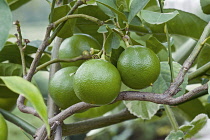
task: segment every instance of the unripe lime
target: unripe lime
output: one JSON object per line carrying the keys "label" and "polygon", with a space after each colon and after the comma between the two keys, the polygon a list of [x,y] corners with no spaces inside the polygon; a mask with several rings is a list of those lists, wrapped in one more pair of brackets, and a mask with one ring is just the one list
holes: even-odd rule
{"label": "unripe lime", "polygon": [[8,129],[7,124],[4,118],[0,112],[0,139],[3,140],[7,140],[8,134]]}
{"label": "unripe lime", "polygon": [[129,47],[125,49],[126,50],[122,52],[118,60],[117,67],[120,73],[123,83],[127,86],[134,89],[141,89],[149,86],[153,83],[155,82],[159,75],[160,71],[160,62],[156,54],[151,50],[147,48],[142,47],[138,45],[134,45],[136,46]]}
{"label": "unripe lime", "polygon": [[[99,43],[94,38],[89,35],[85,34],[75,34],[69,38],[65,39],[62,43],[60,47],[59,54],[59,58],[62,59],[69,59],[77,57],[83,54],[83,51],[90,51],[90,48],[99,49],[101,48]],[[77,60],[79,61],[68,63],[66,63],[62,62],[61,65],[62,67],[75,66],[79,66],[85,61],[83,60]]]}
{"label": "unripe lime", "polygon": [[57,105],[62,109],[65,109],[74,104],[80,102],[80,101],[76,95],[73,89],[73,80],[74,74],[76,71],[78,67],[77,67],[71,66],[73,67],[67,67],[60,70],[56,72],[50,81],[49,86],[49,91],[52,98],[56,104]]}
{"label": "unripe lime", "polygon": [[16,104],[17,98],[0,98],[0,108],[5,109],[3,110],[11,111],[15,108]]}
{"label": "unripe lime", "polygon": [[87,103],[98,105],[104,105],[109,103],[113,101],[118,95],[120,91],[121,84],[121,80],[120,75],[117,69],[110,63],[104,60],[100,59],[93,59],[88,61],[87,61],[80,66],[77,71],[74,77],[74,89],[75,93],[78,97],[78,98]]}

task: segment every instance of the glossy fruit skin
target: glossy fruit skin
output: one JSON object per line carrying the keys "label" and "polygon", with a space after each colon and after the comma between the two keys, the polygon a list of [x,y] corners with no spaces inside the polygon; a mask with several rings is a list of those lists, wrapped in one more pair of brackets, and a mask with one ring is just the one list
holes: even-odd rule
{"label": "glossy fruit skin", "polygon": [[100,59],[93,59],[87,61],[80,66],[77,71],[74,77],[74,89],[75,93],[78,97],[78,98],[87,103],[93,104],[96,105],[103,105],[108,104],[114,100],[118,95],[120,91],[121,83],[121,78],[119,73],[117,69],[110,63],[104,60]]}
{"label": "glossy fruit skin", "polygon": [[122,52],[118,60],[117,67],[120,73],[123,83],[127,86],[133,89],[142,89],[149,86],[156,81],[160,73],[160,63],[159,59],[155,53],[151,50],[149,48],[145,48],[139,45],[134,45],[136,46],[133,46],[126,48],[124,52]]}
{"label": "glossy fruit skin", "polygon": [[0,108],[8,111],[11,111],[15,108],[16,104],[17,98],[0,98]]}
{"label": "glossy fruit skin", "polygon": [[8,134],[8,129],[7,124],[2,114],[0,112],[0,139],[3,140],[7,140]]}
{"label": "glossy fruit skin", "polygon": [[49,91],[52,98],[56,104],[57,105],[62,109],[65,109],[72,105],[76,103],[81,102],[75,94],[73,87],[73,80],[74,74],[76,71],[78,67],[77,67],[71,66],[73,67],[67,67],[60,70],[56,72],[50,81],[49,86]]}
{"label": "glossy fruit skin", "polygon": [[[69,38],[65,39],[62,43],[60,47],[59,54],[59,58],[62,59],[69,59],[77,57],[81,55],[82,55],[83,51],[90,51],[90,48],[99,49],[101,49],[101,47],[99,43],[94,38],[89,35],[85,34],[75,34]],[[74,66],[78,66],[78,67],[85,61],[83,60],[79,60],[79,61],[68,63],[60,63],[62,67]]]}

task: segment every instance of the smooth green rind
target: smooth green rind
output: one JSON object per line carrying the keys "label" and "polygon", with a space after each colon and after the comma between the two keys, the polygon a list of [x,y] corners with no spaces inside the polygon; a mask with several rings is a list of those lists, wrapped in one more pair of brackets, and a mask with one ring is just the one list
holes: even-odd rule
{"label": "smooth green rind", "polygon": [[123,83],[129,87],[135,89],[141,89],[147,87],[151,85],[155,82],[159,75],[160,71],[160,62],[158,58],[153,51],[147,48],[143,48],[142,46],[137,45],[130,47],[126,48],[124,52],[122,52],[118,60],[117,67],[120,73]]}
{"label": "smooth green rind", "polygon": [[[59,54],[59,58],[62,59],[70,59],[82,55],[83,51],[90,51],[90,48],[99,49],[101,48],[99,43],[94,38],[89,35],[85,34],[76,34],[71,37],[63,41],[60,47]],[[79,66],[86,60],[78,60],[78,61],[70,63],[61,63],[62,68],[63,67],[74,66]]]}
{"label": "smooth green rind", "polygon": [[0,112],[0,139],[3,140],[7,140],[8,134],[8,129],[7,124],[4,118]]}
{"label": "smooth green rind", "polygon": [[74,74],[78,68],[73,66],[71,67],[67,67],[60,70],[56,72],[54,76],[52,78],[49,84],[49,91],[51,96],[54,101],[61,109],[65,109],[72,105],[77,103],[81,101],[75,94],[73,87],[73,78]]}
{"label": "smooth green rind", "polygon": [[118,95],[120,91],[121,84],[121,80],[120,75],[117,69],[110,63],[104,60],[100,59],[93,59],[87,61],[80,66],[77,71],[74,77],[74,89],[75,93],[78,97],[78,98],[87,103],[98,105],[103,105],[111,103]]}
{"label": "smooth green rind", "polygon": [[0,16],[1,14],[0,23],[0,37],[1,35],[0,40],[0,51],[2,50],[9,34],[9,31],[12,25],[12,14],[8,5],[6,1],[4,0],[0,0]]}
{"label": "smooth green rind", "polygon": [[146,10],[142,10],[141,13],[142,18],[148,23],[153,24],[161,24],[167,22],[172,19],[180,13],[177,11],[172,12],[168,13],[160,13]]}
{"label": "smooth green rind", "polygon": [[17,98],[0,98],[0,108],[8,111],[11,111],[15,108],[16,104]]}
{"label": "smooth green rind", "polygon": [[33,84],[26,80],[20,77],[16,76],[1,76],[0,78],[4,81],[5,85],[11,90],[26,97],[31,103],[33,105],[37,112],[40,116],[45,124],[47,129],[48,135],[50,135],[50,127],[48,121],[47,109],[41,94],[39,90]]}

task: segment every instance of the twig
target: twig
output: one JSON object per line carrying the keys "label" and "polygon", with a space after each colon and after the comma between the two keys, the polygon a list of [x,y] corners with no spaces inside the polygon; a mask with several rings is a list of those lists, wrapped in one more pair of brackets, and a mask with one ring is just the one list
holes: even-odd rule
{"label": "twig", "polygon": [[59,59],[57,58],[49,61],[37,67],[36,71],[35,72],[35,73],[44,68],[50,65],[51,64],[59,62],[74,62],[80,60],[86,60],[91,58],[91,55],[83,55],[70,59]]}
{"label": "twig", "polygon": [[190,73],[188,76],[188,80],[191,80],[203,75],[204,74],[209,70],[210,70],[210,62],[207,63],[198,69],[194,72]]}
{"label": "twig", "polygon": [[98,19],[94,17],[88,15],[82,14],[74,14],[72,15],[68,15],[61,18],[53,23],[54,27],[60,24],[61,23],[62,23],[68,20],[68,19],[77,18],[83,18],[87,20],[89,20],[93,22],[94,22],[99,25],[103,25],[103,21],[101,21]]}
{"label": "twig", "polygon": [[191,66],[199,53],[202,48],[203,44],[202,44],[205,39],[209,36],[210,30],[210,22],[209,22],[204,29],[204,30],[194,49],[191,54],[186,60],[183,65],[180,71],[179,72],[178,76],[175,78],[173,83],[171,83],[170,87],[163,93],[169,96],[169,97],[174,95],[178,92],[176,92],[178,88],[182,83],[184,79],[185,75],[188,71]]}
{"label": "twig", "polygon": [[24,52],[24,48],[26,47],[23,47],[23,43],[22,40],[23,40],[20,26],[20,22],[18,20],[16,21],[12,24],[16,25],[18,34],[15,34],[15,35],[17,39],[17,45],[19,49],[20,53],[21,59],[22,64],[23,76],[26,76],[27,72],[26,71],[26,66]]}

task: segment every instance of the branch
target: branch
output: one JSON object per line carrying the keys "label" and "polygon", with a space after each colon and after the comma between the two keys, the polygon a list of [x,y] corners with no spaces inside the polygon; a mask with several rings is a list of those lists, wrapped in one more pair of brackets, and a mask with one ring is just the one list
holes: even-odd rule
{"label": "branch", "polygon": [[[208,85],[206,84],[201,86],[200,86],[179,97],[175,98],[172,97],[165,94],[159,94],[146,92],[132,91],[127,91],[121,92],[117,98],[112,103],[123,100],[129,100],[148,101],[153,102],[159,104],[175,105],[181,103],[182,103],[190,99],[198,94],[203,91],[208,89]],[[54,122],[59,121],[59,122],[64,120],[68,117],[79,111],[91,108],[96,106],[84,102],[80,102],[80,103],[75,104],[64,110],[49,120],[49,124],[53,126]],[[39,130],[37,133],[42,132],[44,132],[45,135],[40,136],[35,139],[36,140],[42,140],[44,136],[45,138],[46,132],[44,124]]]}
{"label": "branch", "polygon": [[210,62],[207,63],[198,69],[194,72],[190,73],[188,76],[188,80],[191,80],[203,75],[204,74],[209,70],[210,70]]}
{"label": "branch", "polygon": [[107,126],[115,124],[128,120],[132,119],[136,119],[137,117],[129,113],[130,112],[126,109],[125,109],[120,112],[116,114],[108,116],[95,118],[78,122],[73,123],[69,124],[63,126],[63,135],[65,136],[78,134],[90,131],[91,130]]}
{"label": "branch", "polygon": [[166,94],[167,94],[171,96],[175,95],[177,92],[178,87],[181,85],[184,79],[185,74],[186,74],[196,58],[202,48],[204,44],[203,43],[208,36],[209,36],[210,30],[210,22],[209,22],[204,29],[204,30],[194,49],[190,55],[186,60],[183,65],[180,71],[179,72],[178,76],[175,78],[173,83],[171,83],[170,87],[163,93]]}

